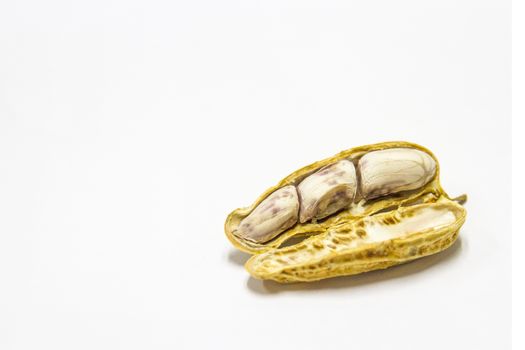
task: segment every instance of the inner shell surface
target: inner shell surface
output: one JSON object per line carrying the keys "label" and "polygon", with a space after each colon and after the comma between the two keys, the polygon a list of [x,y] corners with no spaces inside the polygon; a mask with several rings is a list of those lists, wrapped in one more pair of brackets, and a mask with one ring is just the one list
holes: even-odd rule
{"label": "inner shell surface", "polygon": [[[454,210],[438,204],[430,204],[415,208],[406,208],[392,212],[375,215],[361,220],[353,224],[353,229],[346,231],[330,231],[321,237],[317,236],[293,246],[286,247],[264,253],[253,257],[249,263],[251,273],[261,277],[279,273],[285,269],[292,269],[297,266],[307,270],[309,266],[320,266],[325,259],[330,259],[334,256],[334,252],[341,254],[349,252],[366,244],[382,242],[432,230],[438,230],[455,223],[457,219]],[[334,241],[338,242],[335,246]]]}

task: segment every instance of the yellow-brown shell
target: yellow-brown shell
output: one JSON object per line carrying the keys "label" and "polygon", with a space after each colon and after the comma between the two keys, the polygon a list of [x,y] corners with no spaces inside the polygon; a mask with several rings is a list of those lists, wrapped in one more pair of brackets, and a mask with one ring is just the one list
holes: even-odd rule
{"label": "yellow-brown shell", "polygon": [[247,262],[245,267],[252,276],[261,279],[271,279],[282,283],[295,282],[307,282],[332,277],[355,274],[385,268],[410,261],[442,251],[452,245],[458,237],[458,232],[466,217],[466,211],[462,206],[442,196],[437,202],[420,204],[407,207],[401,207],[395,210],[375,215],[372,220],[383,222],[387,225],[399,222],[401,218],[415,215],[416,211],[429,209],[433,210],[437,209],[452,213],[454,219],[446,224],[435,227],[427,227],[423,230],[376,242],[367,242],[367,231],[362,229],[364,220],[370,220],[370,217],[365,217],[324,232],[292,246],[271,250],[261,254],[252,256]]}
{"label": "yellow-brown shell", "polygon": [[[332,228],[355,220],[361,217],[370,215],[391,207],[396,207],[404,203],[422,201],[434,201],[443,196],[448,197],[442,188],[439,179],[439,164],[437,158],[427,149],[419,145],[407,142],[398,141],[380,143],[352,148],[341,152],[331,157],[315,162],[300,169],[287,176],[276,185],[268,189],[249,207],[236,209],[228,215],[225,224],[225,232],[227,237],[235,247],[243,251],[254,254],[262,253],[279,247],[286,241],[293,237],[315,235],[323,233]],[[405,193],[383,197],[368,201],[363,199],[350,209],[344,210],[316,223],[315,222],[299,223],[267,242],[259,243],[243,239],[234,233],[240,222],[252,212],[262,201],[279,188],[289,185],[296,185],[306,177],[321,168],[343,159],[359,160],[366,153],[391,148],[407,148],[414,149],[427,153],[436,163],[436,173],[432,180],[419,189]]]}

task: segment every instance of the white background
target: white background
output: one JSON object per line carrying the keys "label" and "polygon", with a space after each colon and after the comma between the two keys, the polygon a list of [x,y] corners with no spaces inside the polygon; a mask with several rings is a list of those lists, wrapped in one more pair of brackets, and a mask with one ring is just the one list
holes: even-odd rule
{"label": "white background", "polygon": [[[97,1],[73,4],[68,1],[13,1],[0,3],[0,349],[184,349],[205,348],[280,349],[340,347],[366,349],[510,349],[510,148],[510,3],[506,1],[279,1]],[[225,216],[236,207],[249,205],[259,194],[295,169],[350,147],[387,140],[408,140],[428,147],[440,158],[443,186],[452,195],[469,194],[468,218],[457,244],[441,254],[388,270],[308,284],[282,285],[250,279],[242,266],[248,255],[233,250],[223,233]]]}

